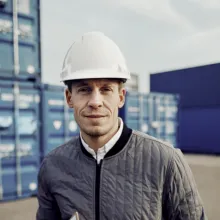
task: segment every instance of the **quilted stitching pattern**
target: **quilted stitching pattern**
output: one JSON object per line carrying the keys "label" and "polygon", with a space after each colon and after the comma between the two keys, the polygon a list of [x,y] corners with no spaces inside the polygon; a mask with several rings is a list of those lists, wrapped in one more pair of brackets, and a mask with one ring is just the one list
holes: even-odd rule
{"label": "quilted stitching pattern", "polygon": [[[150,136],[134,131],[127,145],[120,152],[113,156],[104,159],[101,170],[100,185],[100,220],[117,220],[121,219],[130,220],[200,220],[206,220],[201,200],[196,188],[196,185],[191,172],[183,157],[182,153],[170,146]],[[49,200],[55,199],[59,208],[62,219],[67,219],[73,212],[78,211],[81,220],[94,220],[95,212],[95,174],[96,164],[95,160],[84,155],[80,149],[79,139],[75,138],[68,143],[59,147],[50,153],[45,159],[40,173],[45,175],[42,185],[43,189],[45,183],[49,184],[48,192],[41,191],[41,199],[50,202]],[[51,196],[46,198],[44,193]]]}

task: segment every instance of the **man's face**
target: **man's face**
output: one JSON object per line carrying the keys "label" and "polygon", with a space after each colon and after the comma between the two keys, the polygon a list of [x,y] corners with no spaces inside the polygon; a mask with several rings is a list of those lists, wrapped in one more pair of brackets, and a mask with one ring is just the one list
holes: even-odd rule
{"label": "man's face", "polygon": [[67,88],[66,93],[66,97],[69,107],[74,109],[74,116],[76,121],[80,128],[81,132],[89,136],[96,137],[107,135],[111,133],[118,125],[118,108],[121,108],[123,106],[125,98],[125,93],[126,93],[124,88],[119,88],[119,84],[116,80],[100,79],[89,79],[87,80],[81,80],[73,84],[71,93]]}

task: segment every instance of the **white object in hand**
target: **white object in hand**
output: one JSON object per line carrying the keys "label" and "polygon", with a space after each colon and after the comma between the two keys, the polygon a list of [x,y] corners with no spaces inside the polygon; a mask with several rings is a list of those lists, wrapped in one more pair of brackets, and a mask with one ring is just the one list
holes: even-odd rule
{"label": "white object in hand", "polygon": [[79,217],[78,212],[75,212],[71,218],[70,220],[79,220]]}

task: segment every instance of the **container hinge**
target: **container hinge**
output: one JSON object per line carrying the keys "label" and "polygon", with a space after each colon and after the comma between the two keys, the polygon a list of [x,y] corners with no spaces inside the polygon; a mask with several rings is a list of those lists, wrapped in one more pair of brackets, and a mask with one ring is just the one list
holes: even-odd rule
{"label": "container hinge", "polygon": [[18,130],[19,129],[18,125],[19,111],[19,94],[20,94],[18,82],[15,82],[14,85],[14,115],[15,133],[15,144],[16,162],[16,171],[17,189],[17,194],[19,198],[22,194],[21,181],[22,183],[21,176],[21,166],[20,161],[21,163],[20,156],[21,158],[20,151],[20,138]]}
{"label": "container hinge", "polygon": [[0,200],[3,200],[3,186],[2,173],[2,158],[0,154]]}
{"label": "container hinge", "polygon": [[20,183],[18,183],[17,186],[17,193],[18,197],[21,197],[22,195],[22,187]]}
{"label": "container hinge", "polygon": [[4,186],[0,185],[0,200],[3,200],[3,187]]}
{"label": "container hinge", "polygon": [[18,36],[19,36],[18,23],[18,0],[13,0],[13,37],[14,43],[13,41],[14,51],[14,72],[15,76],[18,75],[20,70],[19,65],[19,56],[18,39],[19,41]]}

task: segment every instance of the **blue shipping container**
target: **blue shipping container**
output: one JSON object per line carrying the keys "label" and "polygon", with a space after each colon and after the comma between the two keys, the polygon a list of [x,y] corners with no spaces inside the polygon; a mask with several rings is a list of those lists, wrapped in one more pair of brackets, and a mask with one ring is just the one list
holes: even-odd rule
{"label": "blue shipping container", "polygon": [[40,80],[41,76],[40,48],[40,19],[39,0],[19,0],[16,5],[13,0],[7,0],[4,7],[0,7],[0,78],[9,80],[17,78],[20,79],[29,79]]}
{"label": "blue shipping container", "polygon": [[220,107],[211,108],[193,108],[181,109],[179,114],[180,114],[179,128],[180,148],[186,152],[197,153],[220,154]]}
{"label": "blue shipping container", "polygon": [[39,166],[39,125],[38,121],[39,117],[39,108],[40,96],[39,92],[32,83],[5,81],[0,80],[0,134],[0,201],[4,200],[13,200],[18,198],[27,197],[36,193],[37,187],[37,174]]}
{"label": "blue shipping container", "polygon": [[216,64],[213,64],[202,66],[171,71],[153,74],[150,75],[150,92],[174,93],[180,95],[180,108],[195,107],[216,106],[220,105],[220,63]]}
{"label": "blue shipping container", "polygon": [[162,140],[170,143],[177,148],[178,145],[177,134],[178,122],[177,124],[178,116],[178,105],[179,99],[177,95],[173,95],[157,93],[142,94],[138,93],[127,93],[126,100],[124,107],[120,110],[119,114],[123,119],[124,121],[130,128],[141,131]]}
{"label": "blue shipping container", "polygon": [[42,123],[41,136],[41,159],[49,152],[62,144],[73,137],[79,134],[79,130],[77,124],[74,119],[73,110],[69,108],[66,104],[64,93],[64,87],[60,86],[55,86],[44,84],[41,90],[41,109],[42,113],[41,118]]}

